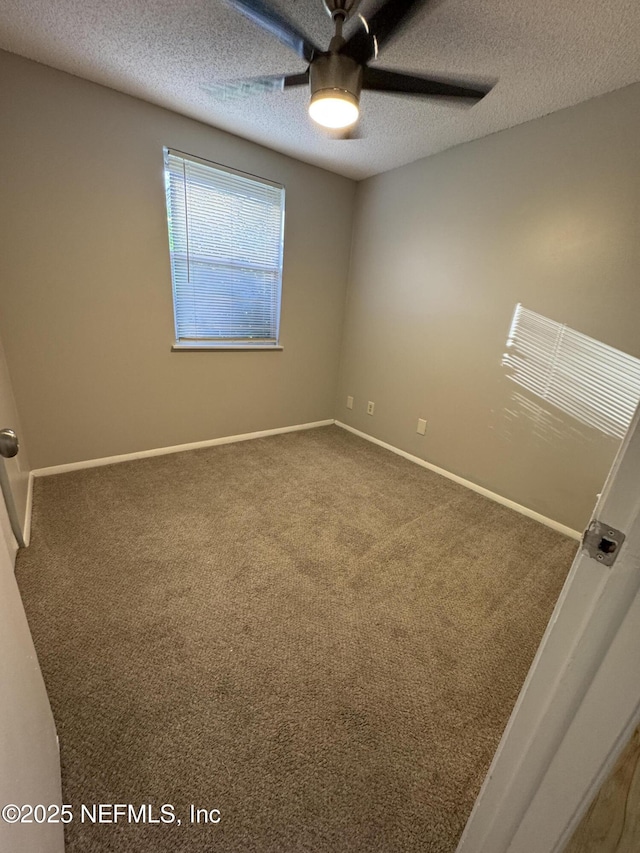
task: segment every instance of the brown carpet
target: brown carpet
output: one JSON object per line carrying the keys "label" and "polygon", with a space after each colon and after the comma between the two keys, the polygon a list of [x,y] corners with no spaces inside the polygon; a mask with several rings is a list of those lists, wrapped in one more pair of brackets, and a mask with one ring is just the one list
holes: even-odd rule
{"label": "brown carpet", "polygon": [[[62,750],[64,801],[75,805],[76,819],[66,828],[69,852],[102,851],[223,851],[227,853],[365,853],[449,853],[453,852],[576,550],[573,541],[338,428],[330,427],[35,480],[33,545],[19,557],[17,575],[57,723]],[[173,804],[183,825],[90,824],[80,822],[80,803],[152,804],[154,819],[163,803]],[[190,803],[222,812],[218,825],[189,825]]]}

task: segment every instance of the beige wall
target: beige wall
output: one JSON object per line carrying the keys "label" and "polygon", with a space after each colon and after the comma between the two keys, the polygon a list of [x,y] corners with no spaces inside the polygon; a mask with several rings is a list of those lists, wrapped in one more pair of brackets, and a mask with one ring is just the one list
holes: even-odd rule
{"label": "beige wall", "polygon": [[[147,103],[11,55],[0,52],[0,158],[2,173],[0,280],[0,328],[34,468],[323,419],[333,416],[344,300],[350,245],[355,183]],[[284,352],[172,353],[173,321],[162,168],[165,145],[281,182],[286,186],[286,225],[281,330]]]}
{"label": "beige wall", "polygon": [[[511,399],[518,386],[506,379],[500,362],[516,302],[640,358],[640,144],[640,86],[636,85],[516,128],[471,143],[365,181],[358,186],[352,260],[336,418],[569,526],[579,528],[586,523],[618,444],[545,404],[549,418],[538,428]],[[417,417],[428,419],[427,436],[416,435]],[[353,413],[345,408],[347,394],[356,397]],[[367,399],[375,402],[374,417],[365,415]]]}

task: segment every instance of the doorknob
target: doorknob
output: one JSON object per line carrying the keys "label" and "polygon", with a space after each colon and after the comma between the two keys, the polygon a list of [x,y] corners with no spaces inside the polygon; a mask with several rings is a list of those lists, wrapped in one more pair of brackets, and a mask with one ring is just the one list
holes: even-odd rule
{"label": "doorknob", "polygon": [[19,442],[16,433],[11,429],[6,428],[0,430],[0,456],[7,458],[11,458],[17,455],[19,448]]}
{"label": "doorknob", "polygon": [[[0,461],[0,488],[2,493],[13,532],[19,547],[25,547],[25,543],[23,537],[20,523],[18,517],[7,473],[4,464]],[[10,428],[0,429],[0,457],[9,458],[15,457],[19,449],[19,443],[16,433]]]}

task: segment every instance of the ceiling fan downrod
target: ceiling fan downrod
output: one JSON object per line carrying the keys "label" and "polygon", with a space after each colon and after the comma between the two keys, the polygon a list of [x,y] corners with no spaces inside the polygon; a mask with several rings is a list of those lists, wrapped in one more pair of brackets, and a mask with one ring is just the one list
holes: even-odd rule
{"label": "ceiling fan downrod", "polygon": [[329,52],[333,53],[337,53],[345,43],[342,32],[344,23],[354,12],[360,0],[323,0],[325,8],[335,24],[335,33],[329,46]]}

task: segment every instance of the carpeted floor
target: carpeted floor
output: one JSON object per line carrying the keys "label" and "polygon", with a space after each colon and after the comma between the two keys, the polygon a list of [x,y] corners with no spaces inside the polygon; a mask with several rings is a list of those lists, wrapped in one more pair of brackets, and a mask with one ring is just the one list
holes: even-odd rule
{"label": "carpeted floor", "polygon": [[[66,829],[70,853],[216,851],[233,853],[453,853],[576,550],[577,543],[338,428],[329,427],[35,480],[32,546],[19,557],[17,575],[57,723],[62,753],[64,801],[75,806],[75,820]],[[80,803],[152,804],[155,820],[162,804],[172,804],[182,824],[81,823]],[[189,804],[222,813],[218,824],[189,824]]]}

